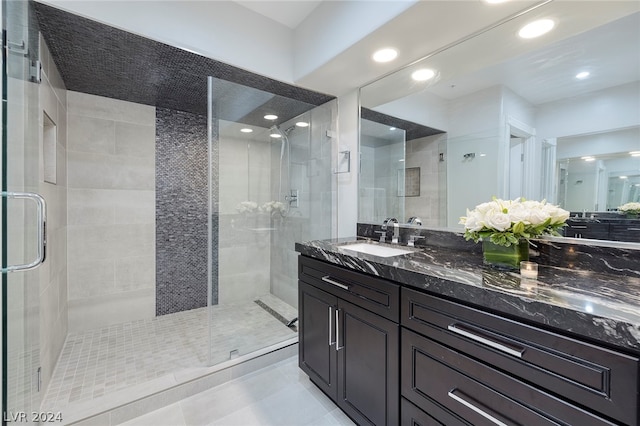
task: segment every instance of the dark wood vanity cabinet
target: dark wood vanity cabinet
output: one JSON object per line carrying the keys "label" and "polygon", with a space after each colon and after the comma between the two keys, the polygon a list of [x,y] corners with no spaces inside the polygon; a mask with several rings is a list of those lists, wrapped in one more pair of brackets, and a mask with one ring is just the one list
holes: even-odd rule
{"label": "dark wood vanity cabinet", "polygon": [[457,416],[456,421],[444,420],[443,424],[524,424],[528,425],[565,424],[578,426],[620,424],[637,425],[639,420],[639,358],[595,345],[414,290],[403,288],[401,295],[402,314],[401,357],[401,395],[437,419],[444,419],[432,406],[449,411],[448,416]]}
{"label": "dark wood vanity cabinet", "polygon": [[308,258],[301,257],[299,264],[299,315],[300,321],[299,344],[299,365],[316,385],[328,395],[346,413],[360,425],[398,425],[399,418],[399,286],[390,282],[350,271]]}
{"label": "dark wood vanity cabinet", "polygon": [[360,425],[553,425],[638,425],[640,421],[640,357],[633,353],[606,348],[568,335],[564,332],[547,329],[403,286],[393,282],[302,256],[299,261],[299,311],[300,317],[299,364],[315,384],[334,400],[338,406]]}

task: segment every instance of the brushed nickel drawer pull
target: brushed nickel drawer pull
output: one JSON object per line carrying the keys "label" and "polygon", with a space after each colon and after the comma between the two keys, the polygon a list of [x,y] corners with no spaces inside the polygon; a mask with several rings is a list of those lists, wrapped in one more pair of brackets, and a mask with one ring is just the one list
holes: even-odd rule
{"label": "brushed nickel drawer pull", "polygon": [[339,313],[340,309],[336,309],[335,311],[336,321],[335,319],[336,327],[336,342],[335,340],[336,346],[336,351],[338,351],[343,348],[344,348],[344,345],[340,347],[340,331],[339,333],[340,328]]}
{"label": "brushed nickel drawer pull", "polygon": [[328,344],[329,346],[333,345],[336,341],[332,341],[333,331],[333,317],[332,306],[329,306],[328,309],[329,314],[328,317],[328,327],[329,325],[328,332],[328,337],[329,339]]}
{"label": "brushed nickel drawer pull", "polygon": [[493,348],[517,357],[521,358],[526,349],[514,349],[506,345],[484,337],[478,335],[464,329],[460,325],[452,324],[447,327],[449,331],[451,331],[455,333],[466,337],[473,340],[484,344]]}
{"label": "brushed nickel drawer pull", "polygon": [[333,285],[341,288],[345,290],[349,290],[349,286],[338,282],[332,279],[331,279],[330,275],[329,275],[321,277],[322,281],[329,283]]}
{"label": "brushed nickel drawer pull", "polygon": [[495,424],[499,426],[508,426],[507,424],[497,419],[483,410],[477,407],[470,402],[453,393],[458,389],[453,389],[448,392],[448,396],[456,401],[472,410]]}

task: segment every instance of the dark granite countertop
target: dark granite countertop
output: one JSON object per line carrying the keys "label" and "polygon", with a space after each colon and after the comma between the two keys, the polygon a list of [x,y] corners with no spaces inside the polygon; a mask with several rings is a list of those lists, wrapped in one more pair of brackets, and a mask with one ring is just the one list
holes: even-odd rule
{"label": "dark granite countertop", "polygon": [[[400,256],[382,257],[346,250],[343,245],[363,241],[363,238],[349,238],[296,243],[295,248],[299,253],[351,269],[399,282],[406,286],[424,290],[453,299],[557,329],[600,343],[626,349],[640,355],[640,277],[614,275],[539,265],[538,280],[522,279],[519,273],[496,270],[482,265],[482,256],[476,253],[431,246],[419,247],[417,251]],[[397,245],[383,244],[394,247],[402,247]]]}

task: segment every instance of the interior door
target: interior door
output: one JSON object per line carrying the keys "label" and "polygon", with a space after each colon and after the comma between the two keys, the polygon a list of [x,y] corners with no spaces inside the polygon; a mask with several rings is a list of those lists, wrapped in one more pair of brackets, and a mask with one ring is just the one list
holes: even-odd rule
{"label": "interior door", "polygon": [[33,71],[38,69],[38,34],[27,1],[1,0],[3,39],[2,64],[2,137],[0,154],[1,168],[0,221],[1,243],[0,247],[2,291],[2,423],[32,424],[31,412],[39,409],[39,367],[40,363],[39,336],[39,265],[44,261],[46,239],[45,234],[46,214],[44,200],[37,194],[40,178],[40,139],[38,86],[32,80]]}

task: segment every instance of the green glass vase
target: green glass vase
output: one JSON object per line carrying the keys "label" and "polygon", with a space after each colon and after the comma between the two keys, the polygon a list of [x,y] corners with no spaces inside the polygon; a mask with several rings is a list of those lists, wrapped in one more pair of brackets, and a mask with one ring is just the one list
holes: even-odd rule
{"label": "green glass vase", "polygon": [[529,260],[529,249],[528,240],[522,239],[517,244],[513,244],[508,247],[498,245],[486,240],[482,242],[483,246],[483,258],[484,264],[495,268],[509,270],[519,270],[521,261],[525,261]]}

